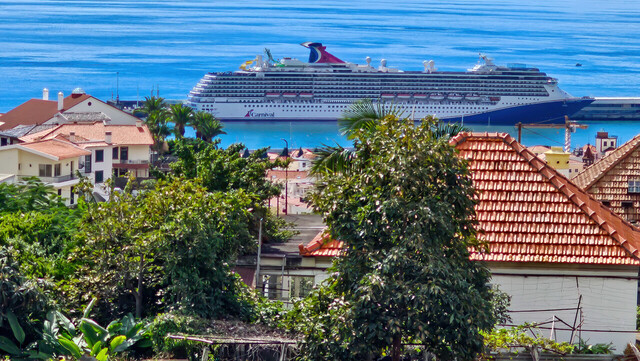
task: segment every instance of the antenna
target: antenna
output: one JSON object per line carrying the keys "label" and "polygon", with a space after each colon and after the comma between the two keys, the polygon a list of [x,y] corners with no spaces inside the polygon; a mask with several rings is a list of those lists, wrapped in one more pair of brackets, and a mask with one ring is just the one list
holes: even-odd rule
{"label": "antenna", "polygon": [[119,72],[116,72],[117,81],[116,94],[116,104],[120,103],[119,102]]}

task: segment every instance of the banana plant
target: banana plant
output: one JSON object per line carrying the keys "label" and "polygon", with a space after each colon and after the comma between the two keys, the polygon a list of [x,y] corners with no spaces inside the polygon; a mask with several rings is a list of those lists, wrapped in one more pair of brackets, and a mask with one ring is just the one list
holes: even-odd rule
{"label": "banana plant", "polygon": [[127,350],[133,346],[140,347],[151,347],[151,342],[146,336],[146,328],[144,322],[136,322],[134,317],[130,314],[119,320],[113,321],[105,328],[88,317],[95,303],[95,297],[85,309],[82,317],[75,325],[70,320],[60,313],[52,313],[45,323],[44,338],[48,341],[56,341],[58,345],[53,346],[54,353],[69,355],[76,359],[83,357],[92,358],[98,361],[107,361],[109,357]]}
{"label": "banana plant", "polygon": [[42,347],[41,343],[37,342],[38,341],[31,343],[24,348],[23,345],[26,335],[15,314],[9,309],[0,319],[0,327],[5,317],[8,322],[13,334],[15,341],[12,340],[4,336],[0,336],[0,349],[10,355],[11,360],[37,360],[35,359],[45,360],[50,359],[53,354],[46,352],[46,347]]}

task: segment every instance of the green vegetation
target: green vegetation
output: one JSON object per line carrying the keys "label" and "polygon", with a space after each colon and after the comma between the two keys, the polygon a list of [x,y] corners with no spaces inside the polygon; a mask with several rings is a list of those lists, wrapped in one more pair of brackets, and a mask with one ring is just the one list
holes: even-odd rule
{"label": "green vegetation", "polygon": [[468,246],[481,247],[475,236],[473,191],[465,162],[460,159],[444,137],[436,137],[434,121],[428,119],[416,126],[412,120],[400,118],[392,114],[383,114],[384,118],[373,121],[373,114],[349,128],[348,136],[354,140],[354,149],[346,160],[327,165],[325,160],[331,158],[330,151],[318,162],[325,162],[322,167],[314,168],[320,177],[317,190],[312,196],[316,209],[324,214],[332,236],[345,242],[347,247],[344,255],[335,261],[332,277],[305,302],[304,306],[310,317],[304,327],[305,339],[302,358],[312,360],[334,359],[361,360],[384,353],[391,354],[394,360],[399,360],[403,340],[421,344],[441,359],[471,359],[484,348],[480,330],[490,330],[495,322],[490,301],[489,272],[484,265],[469,260]]}

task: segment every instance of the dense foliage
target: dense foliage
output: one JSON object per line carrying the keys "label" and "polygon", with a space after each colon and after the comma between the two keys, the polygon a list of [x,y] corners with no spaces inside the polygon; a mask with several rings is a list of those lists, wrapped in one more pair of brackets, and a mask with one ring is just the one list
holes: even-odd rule
{"label": "dense foliage", "polygon": [[437,137],[433,131],[433,123],[428,120],[417,126],[410,120],[387,115],[374,125],[353,133],[354,151],[348,166],[337,171],[321,174],[317,190],[312,196],[316,209],[324,214],[332,236],[345,242],[347,249],[335,262],[332,275],[322,288],[306,301],[310,317],[305,328],[304,358],[309,359],[363,360],[386,351],[398,359],[402,341],[422,344],[440,359],[471,359],[484,348],[480,330],[490,330],[494,324],[490,294],[488,269],[480,263],[469,261],[468,246],[480,246],[475,237],[473,190],[464,159],[460,159],[445,139]]}
{"label": "dense foliage", "polygon": [[259,220],[263,218],[263,238],[266,242],[284,240],[291,236],[291,232],[283,231],[285,224],[282,219],[275,217],[269,210],[267,204],[268,200],[279,195],[281,191],[281,186],[267,179],[266,174],[268,170],[286,165],[281,160],[271,161],[266,156],[267,149],[259,149],[244,157],[242,151],[245,147],[241,144],[234,144],[225,149],[217,148],[217,142],[210,143],[199,140],[182,140],[175,141],[174,151],[177,161],[170,165],[175,175],[191,179],[198,179],[209,192],[238,190],[243,189],[251,198],[252,220],[251,233],[257,237]]}
{"label": "dense foliage", "polygon": [[235,290],[236,280],[229,269],[236,256],[254,247],[255,242],[248,232],[250,198],[241,190],[222,192],[209,192],[196,181],[170,178],[156,183],[154,189],[135,196],[127,190],[113,193],[108,202],[91,204],[81,224],[81,236],[85,241],[80,254],[82,276],[78,282],[84,290],[99,297],[102,314],[121,314],[134,311],[138,317],[144,316],[144,307],[153,312],[169,309],[180,309],[207,317],[243,314],[242,305],[238,303]]}

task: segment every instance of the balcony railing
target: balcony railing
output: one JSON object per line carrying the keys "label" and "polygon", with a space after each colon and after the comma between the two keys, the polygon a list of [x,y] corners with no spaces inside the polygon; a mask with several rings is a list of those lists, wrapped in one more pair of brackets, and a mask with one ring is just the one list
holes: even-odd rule
{"label": "balcony railing", "polygon": [[[35,176],[35,177],[40,179],[43,183],[58,183],[68,181],[76,178],[71,174],[68,175],[59,176],[53,177],[41,177]],[[27,179],[28,178],[33,178],[34,176],[19,175],[17,180],[23,181]]]}
{"label": "balcony railing", "polygon": [[114,159],[113,162],[113,164],[149,164],[149,160],[148,159],[144,159],[128,160]]}

